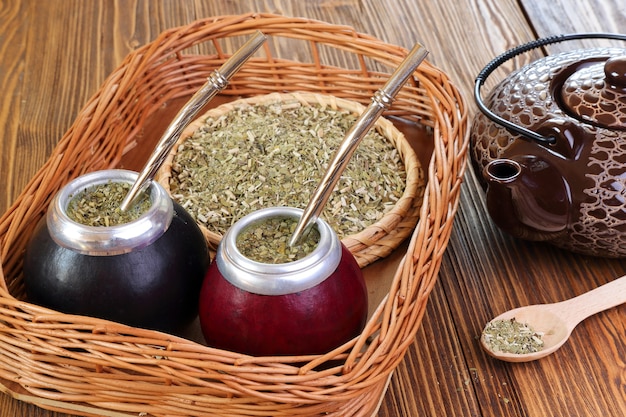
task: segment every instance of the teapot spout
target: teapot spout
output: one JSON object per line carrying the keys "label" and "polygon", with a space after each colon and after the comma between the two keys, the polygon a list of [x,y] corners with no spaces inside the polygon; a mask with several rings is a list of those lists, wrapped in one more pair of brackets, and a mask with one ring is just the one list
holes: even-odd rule
{"label": "teapot spout", "polygon": [[496,159],[487,164],[483,172],[487,185],[487,208],[491,217],[498,227],[512,236],[528,240],[543,241],[550,241],[565,232],[568,224],[571,205],[568,185],[556,169],[545,162],[533,157],[526,157],[521,160],[507,159]]}
{"label": "teapot spout", "polygon": [[519,163],[512,159],[497,159],[490,162],[485,169],[485,178],[489,183],[510,184],[517,180],[517,178],[522,174],[522,167]]}

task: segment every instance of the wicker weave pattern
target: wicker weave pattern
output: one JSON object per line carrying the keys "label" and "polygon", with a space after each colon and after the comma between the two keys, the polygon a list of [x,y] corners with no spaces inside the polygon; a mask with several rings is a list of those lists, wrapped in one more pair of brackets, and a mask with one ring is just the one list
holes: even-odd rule
{"label": "wicker weave pattern", "polygon": [[[22,252],[36,223],[42,217],[53,195],[72,178],[90,171],[116,166],[137,135],[147,118],[172,98],[189,96],[201,86],[211,70],[222,64],[228,56],[223,52],[232,37],[248,36],[258,28],[274,39],[300,40],[310,52],[310,62],[293,62],[273,55],[271,42],[265,46],[265,58],[254,58],[236,75],[226,93],[241,97],[276,92],[311,91],[342,97],[366,104],[388,75],[370,66],[395,67],[408,52],[347,28],[304,19],[252,14],[207,19],[164,32],[153,42],[131,53],[86,105],[45,164],[9,210],[0,218],[0,381],[5,391],[44,407],[83,415],[230,416],[372,415],[390,375],[414,339],[447,244],[459,198],[461,178],[466,164],[467,136],[467,115],[463,100],[446,75],[428,63],[422,64],[408,85],[402,89],[389,113],[433,128],[434,152],[427,171],[428,181],[417,227],[412,235],[407,254],[396,273],[387,297],[373,314],[361,336],[325,355],[309,357],[250,357],[214,349],[184,339],[95,319],[62,314],[25,303],[21,272]],[[356,69],[327,66],[319,62],[322,48],[359,65]],[[189,54],[189,48],[208,42],[218,52]]]}

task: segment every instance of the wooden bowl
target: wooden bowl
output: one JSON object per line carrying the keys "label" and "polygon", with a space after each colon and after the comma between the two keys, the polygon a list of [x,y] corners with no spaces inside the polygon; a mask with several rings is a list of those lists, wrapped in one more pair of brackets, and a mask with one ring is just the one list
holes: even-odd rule
{"label": "wooden bowl", "polygon": [[[264,183],[267,188],[271,182],[281,192],[259,192],[262,188],[255,184],[259,175],[248,172],[256,168],[246,165],[231,172],[223,172],[222,160],[231,156],[232,145],[226,144],[225,135],[236,141],[237,154],[256,154],[263,161],[251,160],[265,170],[281,163],[270,149],[257,150],[259,146],[277,148],[285,137],[286,127],[299,110],[314,114],[303,107],[314,108],[319,118],[308,121],[324,132],[334,128],[321,119],[342,120],[352,115],[355,120],[366,108],[359,103],[331,96],[305,92],[296,92],[287,94],[274,93],[236,100],[211,109],[199,117],[186,128],[156,176],[158,181],[198,222],[211,248],[215,249],[228,227],[250,212],[266,207],[287,206],[304,209],[334,152],[327,152],[327,161],[319,161],[314,153],[321,147],[308,145],[318,140],[334,150],[344,138],[345,130],[339,138],[327,134],[313,135],[308,128],[293,135],[296,141],[294,152],[304,155],[297,162],[310,167],[309,182],[301,183],[294,167],[284,167],[278,177]],[[333,228],[354,256],[361,267],[386,256],[410,235],[418,220],[425,186],[425,177],[415,152],[402,133],[388,120],[382,117],[377,120],[369,135],[363,139],[321,215]],[[389,150],[398,150],[398,172],[390,171],[376,153],[384,140]],[[255,124],[245,131],[233,132],[235,125],[240,126],[241,114],[249,115],[261,107],[263,115],[253,117]],[[180,180],[181,150],[184,146],[194,158],[201,157],[201,163],[184,161],[190,168],[184,170],[185,178]],[[191,183],[188,177],[210,169],[212,186],[207,188],[205,179],[181,188],[181,183]],[[265,139],[265,126],[275,123],[282,133]],[[230,195],[234,201],[222,202],[224,194]],[[376,219],[367,219],[366,213],[376,212]],[[402,190],[395,190],[396,182],[404,182]],[[371,178],[361,179],[363,172],[371,173]],[[226,176],[235,177],[237,181],[225,181]],[[245,201],[262,202],[256,205],[249,205]],[[375,171],[385,169],[384,177]],[[340,112],[338,116],[330,116],[331,112]],[[346,198],[355,202],[346,204]],[[292,186],[281,187],[286,182]],[[392,181],[384,180],[393,175]],[[230,124],[224,122],[230,116]]]}

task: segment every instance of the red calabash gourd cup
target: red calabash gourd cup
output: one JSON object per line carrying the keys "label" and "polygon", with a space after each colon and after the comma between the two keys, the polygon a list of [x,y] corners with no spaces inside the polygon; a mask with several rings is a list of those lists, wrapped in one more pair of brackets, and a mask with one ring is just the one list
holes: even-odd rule
{"label": "red calabash gourd cup", "polygon": [[93,186],[113,182],[125,182],[132,185],[138,176],[135,172],[123,170],[107,170],[93,172],[77,178],[58,192],[51,203],[47,214],[38,225],[27,247],[24,263],[24,279],[27,296],[31,302],[63,312],[107,319],[133,326],[180,334],[197,316],[198,296],[203,279],[210,262],[208,247],[201,231],[191,216],[179,205],[172,200],[162,186],[153,181],[147,189],[151,202],[150,208],[136,220],[127,223],[109,227],[87,226],[71,220],[67,214],[67,207],[73,195]]}
{"label": "red calabash gourd cup", "polygon": [[288,217],[299,219],[303,212],[299,209],[283,207],[274,207],[255,211],[242,218],[226,232],[217,249],[216,256],[206,275],[200,295],[199,316],[202,331],[208,345],[236,352],[258,356],[319,354],[327,352],[359,335],[367,320],[367,291],[362,273],[355,259],[328,224],[319,218],[314,225],[320,233],[319,242],[313,251],[301,259],[281,264],[271,264],[254,261],[244,256],[237,247],[237,237],[248,227],[268,219],[278,217]]}

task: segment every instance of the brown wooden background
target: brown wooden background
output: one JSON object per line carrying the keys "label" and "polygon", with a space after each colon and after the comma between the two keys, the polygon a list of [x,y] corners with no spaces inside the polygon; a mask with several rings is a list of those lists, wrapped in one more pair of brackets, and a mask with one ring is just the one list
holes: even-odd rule
{"label": "brown wooden background", "polygon": [[[626,3],[622,0],[259,0],[244,1],[226,0],[0,0],[0,181],[0,210],[5,211],[76,117],[78,111],[129,51],[154,39],[161,31],[202,17],[255,11],[307,17],[350,26],[388,42],[410,48],[417,39],[431,51],[429,59],[452,77],[471,104],[474,77],[487,62],[505,50],[538,37],[561,33],[591,31],[625,32],[626,26]],[[626,416],[626,307],[619,307],[585,321],[575,331],[569,343],[556,354],[533,364],[509,364],[491,360],[480,350],[476,339],[486,321],[500,312],[525,304],[557,301],[580,294],[625,273],[626,261],[577,256],[545,245],[513,240],[498,231],[485,213],[484,196],[473,172],[468,171],[451,241],[419,333],[392,380],[379,416]],[[46,411],[3,395],[0,399],[0,416],[60,417],[65,415]],[[554,46],[513,60],[487,82],[487,88],[506,72],[543,54],[580,47],[579,42]],[[599,40],[582,43],[586,47],[604,45]]]}

